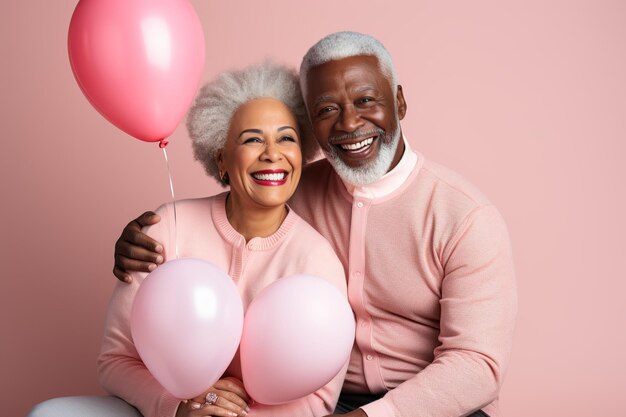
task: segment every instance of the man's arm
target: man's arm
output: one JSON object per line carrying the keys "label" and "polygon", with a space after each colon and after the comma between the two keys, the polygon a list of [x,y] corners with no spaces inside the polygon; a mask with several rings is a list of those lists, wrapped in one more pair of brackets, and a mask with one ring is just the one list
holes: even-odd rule
{"label": "man's arm", "polygon": [[160,221],[160,216],[151,211],[147,211],[127,224],[123,230],[115,245],[114,264],[113,274],[121,281],[129,283],[133,280],[129,271],[149,272],[155,269],[164,259],[162,255],[163,249],[163,245],[142,232],[143,227],[156,224]]}
{"label": "man's arm", "polygon": [[490,403],[497,399],[508,361],[512,343],[517,304],[515,279],[509,237],[501,216],[493,206],[482,206],[470,213],[453,236],[446,243],[442,253],[442,265],[445,271],[441,289],[439,346],[434,350],[434,361],[414,376],[401,383],[382,398],[362,407],[369,417],[429,415],[435,417],[461,416],[486,407],[488,415]]}

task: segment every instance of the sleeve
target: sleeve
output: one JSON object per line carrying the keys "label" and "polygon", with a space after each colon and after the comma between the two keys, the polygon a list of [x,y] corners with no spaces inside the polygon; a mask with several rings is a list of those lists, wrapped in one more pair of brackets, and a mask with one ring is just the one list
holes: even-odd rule
{"label": "sleeve", "polygon": [[[98,358],[98,374],[99,382],[106,391],[123,399],[137,408],[145,417],[170,417],[175,415],[180,402],[163,388],[152,376],[140,358],[132,340],[130,328],[130,317],[133,300],[140,285],[147,273],[132,273],[133,279],[131,284],[118,282],[109,304],[105,324],[105,329],[100,354]],[[167,241],[163,232],[167,231],[167,227],[160,227],[168,221],[163,221],[145,230],[150,236],[164,243],[165,248]],[[163,216],[161,208],[157,212]]]}
{"label": "sleeve", "polygon": [[462,416],[484,407],[497,399],[511,350],[517,306],[516,287],[510,243],[506,227],[500,215],[494,207],[489,205],[476,208],[465,219],[443,249],[442,264],[444,268],[440,304],[440,325],[439,346],[435,349],[433,362],[412,378],[402,383],[379,400],[362,407],[369,417],[396,416],[408,417],[416,415],[434,417]]}
{"label": "sleeve", "polygon": [[[329,383],[310,395],[286,404],[268,406],[255,403],[247,417],[312,417],[328,415],[333,413],[340,393],[348,366],[349,356],[345,364],[339,372]],[[309,246],[306,252],[306,262],[298,266],[299,272],[326,278],[347,297],[347,285],[343,267],[337,256],[325,239],[319,235],[320,242]]]}

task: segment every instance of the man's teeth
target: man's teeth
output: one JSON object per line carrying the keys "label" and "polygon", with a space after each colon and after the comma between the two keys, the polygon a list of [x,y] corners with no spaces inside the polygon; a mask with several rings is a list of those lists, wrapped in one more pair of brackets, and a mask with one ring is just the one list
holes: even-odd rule
{"label": "man's teeth", "polygon": [[357,151],[368,146],[373,142],[374,138],[373,137],[364,140],[360,142],[353,144],[340,144],[339,146],[344,150],[353,151]]}
{"label": "man's teeth", "polygon": [[279,181],[283,180],[286,176],[287,174],[283,172],[284,173],[255,173],[251,175],[256,179],[264,181]]}

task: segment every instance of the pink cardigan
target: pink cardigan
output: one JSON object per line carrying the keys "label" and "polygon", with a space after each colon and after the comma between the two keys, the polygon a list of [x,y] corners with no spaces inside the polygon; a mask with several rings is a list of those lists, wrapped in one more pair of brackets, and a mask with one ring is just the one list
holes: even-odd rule
{"label": "pink cardigan", "polygon": [[306,168],[291,206],[332,244],[348,275],[348,297],[357,319],[356,339],[343,389],[347,392],[366,393],[387,393],[383,398],[363,407],[369,417],[402,416],[457,417],[481,408],[492,417],[499,416],[497,400],[511,349],[516,311],[516,288],[509,239],[505,225],[499,213],[482,194],[458,175],[415,154],[408,147],[400,163],[378,183],[348,190],[327,161],[322,160]]}
{"label": "pink cardigan", "polygon": [[[231,276],[239,288],[245,308],[260,290],[281,277],[302,273],[325,277],[345,294],[346,284],[343,268],[327,241],[291,210],[278,231],[268,238],[255,238],[246,243],[244,238],[232,228],[225,216],[225,193],[214,197],[176,202],[178,246],[180,257],[193,257],[207,260],[219,266]],[[170,417],[175,415],[179,401],[164,390],[148,371],[137,354],[130,333],[129,318],[133,299],[146,274],[134,273],[132,284],[118,283],[109,305],[103,342],[98,362],[98,374],[102,386],[112,394],[122,398],[139,409],[145,417]],[[311,395],[288,404],[273,406],[253,405],[249,417],[313,417],[332,413],[340,391],[345,374],[345,368],[328,384]],[[148,234],[165,245],[166,260],[174,258],[175,254],[173,243],[170,238],[171,206],[161,206],[157,211],[163,219],[156,225],[146,229]],[[225,373],[241,379],[240,365],[237,355]]]}

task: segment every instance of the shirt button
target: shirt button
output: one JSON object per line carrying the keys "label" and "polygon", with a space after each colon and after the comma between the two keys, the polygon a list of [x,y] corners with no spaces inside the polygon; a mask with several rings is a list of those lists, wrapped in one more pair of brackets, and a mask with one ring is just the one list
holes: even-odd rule
{"label": "shirt button", "polygon": [[354,276],[358,278],[359,276],[360,278],[361,274],[359,271],[355,271],[357,272],[354,272]]}
{"label": "shirt button", "polygon": [[369,361],[373,360],[374,357],[372,356],[374,355],[368,354],[366,357],[367,360]]}
{"label": "shirt button", "polygon": [[358,201],[356,205],[358,208],[362,208],[363,207],[363,203],[359,201],[359,203]]}
{"label": "shirt button", "polygon": [[362,328],[364,328],[368,326],[368,323],[366,322],[362,322],[361,325]]}

